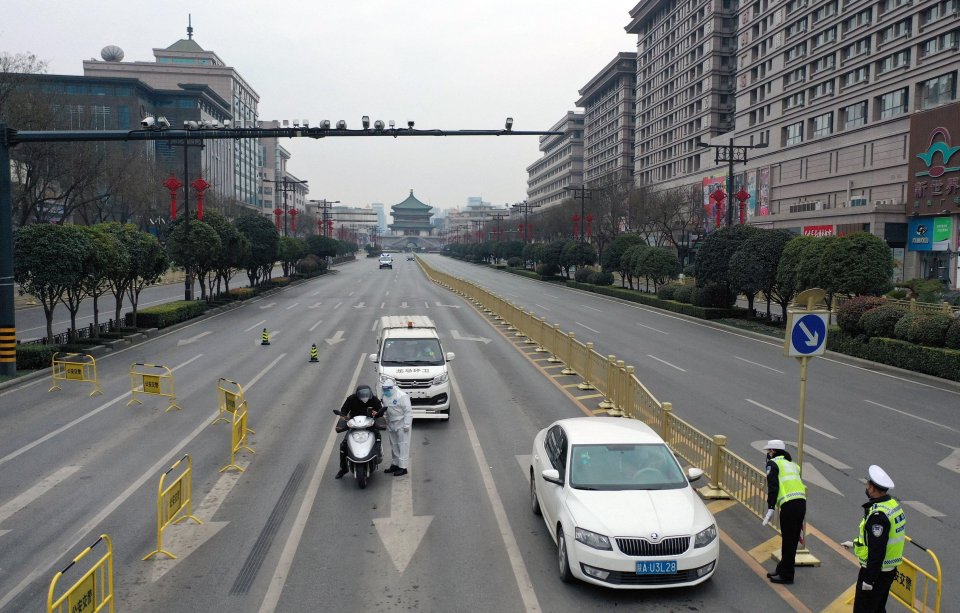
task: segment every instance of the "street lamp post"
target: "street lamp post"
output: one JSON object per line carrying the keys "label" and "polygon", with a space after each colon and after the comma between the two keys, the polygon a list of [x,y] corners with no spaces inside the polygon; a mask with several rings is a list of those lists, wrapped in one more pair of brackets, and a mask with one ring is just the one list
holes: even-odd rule
{"label": "street lamp post", "polygon": [[309,180],[302,180],[292,181],[285,177],[284,177],[279,181],[267,179],[263,179],[264,182],[273,183],[281,187],[276,187],[276,191],[281,191],[283,194],[283,236],[287,236],[287,194],[288,192],[296,189],[296,184],[305,185]]}
{"label": "street lamp post", "polygon": [[584,224],[585,218],[585,200],[589,193],[592,193],[593,189],[591,188],[586,188],[582,185],[579,187],[573,187],[567,186],[564,190],[571,191],[575,194],[575,198],[579,198],[580,202],[579,229],[581,249],[580,250],[580,260],[578,264],[581,266],[583,265],[583,256],[585,240]]}
{"label": "street lamp post", "polygon": [[540,204],[530,204],[525,200],[511,205],[511,207],[523,213],[524,217],[523,232],[523,238],[524,244],[528,244],[528,228],[529,230],[528,215],[530,209],[539,208]]}
{"label": "street lamp post", "polygon": [[328,201],[326,198],[321,200],[311,200],[308,202],[317,204],[319,210],[321,214],[322,236],[327,237],[328,235],[328,212],[332,204],[336,204],[341,202],[336,200],[332,201]]}
{"label": "street lamp post", "polygon": [[[187,138],[188,132],[184,131],[184,138],[182,143],[174,142],[170,142],[170,146],[183,147],[184,169],[184,178],[182,186],[184,193],[184,238],[186,245],[189,245],[190,239],[189,181],[188,166],[188,147],[198,147],[203,149],[205,145],[202,141],[194,143],[189,142]],[[192,272],[189,269],[185,270],[184,291],[184,300],[188,301],[193,300],[193,288],[194,282]]]}
{"label": "street lamp post", "polygon": [[733,136],[726,145],[717,145],[705,143],[698,138],[696,145],[702,148],[713,148],[715,152],[715,162],[718,166],[721,162],[728,162],[728,170],[726,182],[727,215],[726,224],[729,227],[733,225],[733,175],[735,162],[742,162],[745,166],[748,160],[747,153],[749,149],[760,149],[769,147],[765,141],[755,145],[735,145]]}

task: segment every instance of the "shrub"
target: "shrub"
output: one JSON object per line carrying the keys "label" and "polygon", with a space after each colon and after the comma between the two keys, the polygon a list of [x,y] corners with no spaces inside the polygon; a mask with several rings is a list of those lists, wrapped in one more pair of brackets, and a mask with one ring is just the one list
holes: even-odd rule
{"label": "shrub", "polygon": [[536,272],[541,278],[547,278],[555,276],[559,273],[559,266],[555,264],[542,264],[537,267]]}
{"label": "shrub", "polygon": [[861,330],[869,337],[878,337],[895,338],[895,327],[898,322],[906,312],[903,308],[896,305],[889,304],[879,306],[869,310],[862,315],[858,325]]}
{"label": "shrub", "polygon": [[694,286],[689,286],[685,285],[683,286],[678,286],[674,293],[674,300],[678,302],[685,303],[691,303]]}
{"label": "shrub", "polygon": [[595,285],[602,286],[611,286],[614,282],[614,277],[612,272],[608,271],[595,271],[593,274],[589,282]]}
{"label": "shrub", "polygon": [[695,306],[700,306],[712,308],[730,308],[736,303],[736,296],[728,290],[726,286],[718,283],[709,283],[703,287],[699,288],[700,292],[694,291],[691,295],[691,303]]}
{"label": "shrub", "polygon": [[960,318],[954,318],[947,331],[944,342],[945,347],[952,349],[960,349]]}
{"label": "shrub", "polygon": [[284,286],[289,285],[290,281],[289,277],[274,277],[276,278],[271,278],[268,282],[271,286],[276,287],[280,287]]}
{"label": "shrub", "polygon": [[916,319],[919,313],[913,312],[906,312],[895,325],[895,338],[901,340],[913,342],[909,340],[914,334],[912,330],[915,326]]}
{"label": "shrub", "polygon": [[302,274],[310,275],[320,272],[326,264],[324,260],[322,260],[314,254],[309,254],[301,259],[297,266],[297,271]]}
{"label": "shrub", "polygon": [[665,300],[673,300],[675,295],[676,290],[682,286],[678,284],[671,283],[660,286],[657,291],[657,295],[660,299]]}
{"label": "shrub", "polygon": [[524,262],[521,257],[512,257],[507,260],[507,266],[513,268],[524,268]]}
{"label": "shrub", "polygon": [[868,360],[960,382],[960,351],[930,347],[925,347],[894,339],[880,338],[871,338],[865,341],[860,337],[854,337],[839,331],[828,334],[827,349]]}
{"label": "shrub", "polygon": [[19,370],[33,370],[51,367],[53,355],[59,350],[57,345],[48,345],[31,343],[29,344],[16,344],[16,368]]}
{"label": "shrub", "polygon": [[860,326],[860,320],[863,314],[870,310],[886,303],[886,299],[881,297],[869,296],[856,296],[843,303],[837,310],[837,323],[841,330],[849,334],[854,335],[863,334],[864,330]]}
{"label": "shrub", "polygon": [[227,295],[231,298],[237,300],[243,300],[251,298],[256,295],[256,289],[249,287],[241,287],[239,288],[234,288],[229,291]]}
{"label": "shrub", "polygon": [[[174,301],[167,303],[153,306],[138,311],[137,318],[138,325],[144,328],[162,328],[170,326],[203,314],[207,306],[203,301]],[[132,319],[132,313],[126,313],[128,324]]]}
{"label": "shrub", "polygon": [[885,297],[896,300],[902,300],[906,298],[909,292],[909,290],[905,288],[895,288],[895,289],[887,293]]}
{"label": "shrub", "polygon": [[933,347],[943,347],[947,331],[953,322],[953,317],[949,315],[940,313],[924,313],[918,319],[919,323],[916,328],[914,337],[911,341],[918,344]]}
{"label": "shrub", "polygon": [[592,278],[594,274],[593,270],[589,268],[580,268],[575,271],[574,280],[581,283],[590,283]]}

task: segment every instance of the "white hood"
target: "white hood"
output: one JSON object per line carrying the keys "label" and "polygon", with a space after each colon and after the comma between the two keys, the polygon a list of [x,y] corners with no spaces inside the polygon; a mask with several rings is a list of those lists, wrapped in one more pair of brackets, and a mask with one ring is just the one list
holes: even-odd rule
{"label": "white hood", "polygon": [[634,490],[612,491],[571,490],[567,502],[568,509],[577,526],[611,537],[648,537],[654,532],[660,537],[692,535],[709,526],[714,519],[690,486],[681,489],[663,490]]}

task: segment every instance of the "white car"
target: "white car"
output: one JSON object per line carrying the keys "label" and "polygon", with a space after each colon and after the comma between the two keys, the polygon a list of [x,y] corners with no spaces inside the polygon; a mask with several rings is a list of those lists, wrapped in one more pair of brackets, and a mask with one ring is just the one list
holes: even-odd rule
{"label": "white car", "polygon": [[709,579],[716,570],[719,551],[717,522],[689,483],[703,476],[703,470],[691,468],[685,473],[669,448],[651,428],[639,420],[609,417],[582,417],[557,421],[535,435],[530,470],[530,501],[533,512],[541,515],[557,546],[559,578],[566,583],[575,578],[602,586],[624,589],[648,589],[696,585]]}

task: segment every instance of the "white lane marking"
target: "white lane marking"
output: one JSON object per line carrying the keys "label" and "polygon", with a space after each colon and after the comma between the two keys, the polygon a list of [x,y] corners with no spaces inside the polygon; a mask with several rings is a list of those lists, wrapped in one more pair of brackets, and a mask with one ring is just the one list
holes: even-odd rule
{"label": "white lane marking", "polygon": [[900,503],[911,507],[923,514],[932,518],[947,517],[945,514],[919,501],[907,501],[905,500]]}
{"label": "white lane marking", "polygon": [[385,302],[382,302],[380,306],[380,309],[384,309],[385,307]]}
{"label": "white lane marking", "polygon": [[[338,434],[335,430],[331,429],[326,440],[320,457],[316,465],[296,516],[278,559],[277,564],[260,607],[260,613],[273,613],[277,608],[283,588],[291,568],[311,511],[314,506],[322,476],[326,471]],[[345,394],[348,395],[354,391],[362,367],[365,361],[365,356],[361,356]]]}
{"label": "white lane marking", "polygon": [[371,332],[375,331],[376,327],[378,323],[375,319],[372,323],[370,330]]}
{"label": "white lane marking", "polygon": [[584,324],[575,321],[574,323],[592,332],[599,334],[600,332]]}
{"label": "white lane marking", "polygon": [[306,308],[311,309],[315,309],[322,305],[322,304],[323,303],[318,301]]}
{"label": "white lane marking", "polygon": [[308,329],[309,332],[313,332],[322,322],[322,320],[318,320],[312,327]]}
{"label": "white lane marking", "polygon": [[[850,470],[852,468],[839,460],[805,443],[804,448],[804,453],[823,462],[828,465],[840,471]],[[762,452],[767,441],[765,440],[751,442],[751,446],[758,451]],[[796,448],[798,444],[794,441],[787,440],[785,443]]]}
{"label": "white lane marking", "polygon": [[389,296],[390,293],[389,290],[385,292],[385,296]]}
{"label": "white lane marking", "polygon": [[897,409],[873,401],[865,399],[865,402],[907,416],[927,423],[942,428],[955,432],[960,432],[960,431],[954,428],[916,415]]}
{"label": "white lane marking", "polygon": [[458,340],[464,340],[482,342],[487,345],[492,340],[484,337],[478,337],[464,336],[459,333],[459,331],[455,329],[451,329],[450,331],[453,339]]}
{"label": "white lane marking", "polygon": [[345,340],[343,337],[345,331],[341,330],[338,330],[333,337],[324,339],[324,340],[328,345],[332,346]]}
{"label": "white lane marking", "polygon": [[177,341],[177,348],[185,345],[191,344],[202,338],[214,333],[212,331],[207,331],[201,332],[191,337],[185,339],[181,339]]}
{"label": "white lane marking", "polygon": [[310,294],[311,298],[312,297],[322,294],[322,290],[318,290]]}
{"label": "white lane marking", "polygon": [[334,307],[334,310],[338,309],[343,303],[342,302],[338,302]]}
{"label": "white lane marking", "polygon": [[687,372],[686,370],[680,367],[666,361],[650,354],[647,354],[647,357],[678,370],[682,372]]}
{"label": "white lane marking", "polygon": [[81,468],[79,465],[68,465],[47,476],[30,488],[0,507],[0,524],[21,510],[30,504]]}
{"label": "white lane marking", "polygon": [[960,448],[942,443],[937,443],[940,445],[951,449],[951,454],[946,458],[937,464],[942,467],[957,473],[960,473]]}
{"label": "white lane marking", "polygon": [[286,310],[290,310],[294,308],[300,304],[301,303],[295,303],[284,309]]}
{"label": "white lane marking", "polygon": [[401,304],[401,308],[405,308],[404,309],[408,308],[408,303],[405,301],[404,300]]}
{"label": "white lane marking", "polygon": [[509,522],[508,516],[494,481],[484,452],[481,446],[471,418],[457,381],[450,373],[450,384],[456,398],[459,412],[462,416],[489,501],[490,500],[499,529],[525,608],[526,612],[537,612],[541,611],[531,580],[525,566],[514,534]]}
{"label": "white lane marking", "polygon": [[551,309],[542,305],[535,303],[534,302],[534,306],[538,307],[546,311],[551,311]]}
{"label": "white lane marking", "polygon": [[[744,399],[748,402],[756,406],[781,417],[798,425],[799,421],[785,414],[750,399]],[[829,434],[823,431],[806,424],[803,426],[809,430],[815,432],[832,440],[836,440],[836,437]]]}
{"label": "white lane marking", "polygon": [[543,295],[553,298],[558,298],[558,296],[549,294],[544,292]]}
{"label": "white lane marking", "polygon": [[635,322],[637,326],[665,335],[669,335],[669,333],[646,325]]}
{"label": "white lane marking", "polygon": [[278,303],[274,302],[270,302],[272,303],[267,303],[269,304],[259,306],[259,307],[261,310],[270,308],[276,305]]}
{"label": "white lane marking", "polygon": [[350,291],[352,292],[349,292],[348,297],[351,296],[353,296],[355,292],[354,291]]}
{"label": "white lane marking", "polygon": [[[131,395],[131,392],[126,392],[94,409],[86,414],[79,417],[36,440],[28,444],[0,459],[0,465],[9,461],[64,432],[75,425],[88,419]],[[172,372],[184,367],[201,358],[203,354],[202,353],[171,369]]]}
{"label": "white lane marking", "polygon": [[[174,448],[162,457],[117,497],[77,531],[70,542],[64,546],[64,550],[71,551],[84,539],[89,537],[89,533],[100,525],[122,504],[149,480],[155,478],[158,473],[168,467],[172,459],[179,456],[184,448],[209,426],[210,422],[218,416],[219,408],[201,422],[199,426],[178,443]],[[49,565],[45,563],[30,572],[23,580],[0,601],[0,611],[27,586],[43,573],[48,573]],[[254,383],[287,354],[283,353],[270,364],[247,385],[246,391],[250,390]]]}
{"label": "white lane marking", "polygon": [[262,320],[258,322],[245,329],[244,332],[248,332],[256,328],[265,323],[266,323],[266,320]]}
{"label": "white lane marking", "polygon": [[599,309],[585,305],[579,305],[581,306],[588,309],[598,312],[603,312],[601,311],[603,310]]}
{"label": "white lane marking", "polygon": [[391,479],[390,517],[373,518],[374,525],[397,571],[402,574],[410,562],[432,521],[434,515],[414,516],[412,479],[409,476]]}
{"label": "white lane marking", "polygon": [[425,308],[429,309],[430,307],[429,302],[426,302],[425,300]]}
{"label": "white lane marking", "polygon": [[767,369],[776,372],[780,374],[785,374],[785,372],[771,367],[766,365],[754,362],[738,356],[733,356],[737,359],[743,361],[752,365]]}

